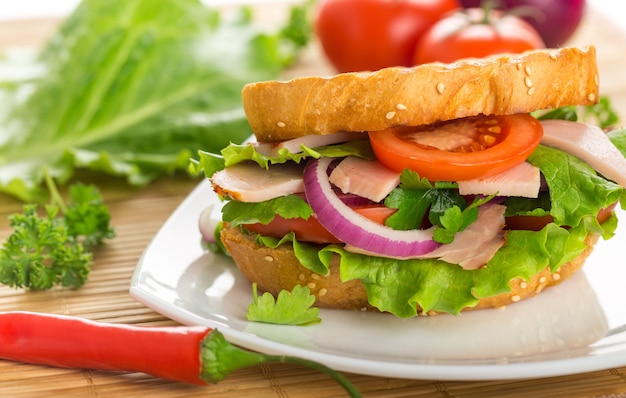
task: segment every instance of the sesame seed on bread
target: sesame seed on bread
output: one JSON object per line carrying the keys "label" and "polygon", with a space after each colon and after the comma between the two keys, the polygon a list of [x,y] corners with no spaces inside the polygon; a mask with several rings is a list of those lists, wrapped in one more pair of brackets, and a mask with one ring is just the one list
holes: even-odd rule
{"label": "sesame seed on bread", "polygon": [[482,59],[466,59],[450,64],[434,63],[410,67],[392,67],[373,72],[344,73],[329,77],[304,77],[286,81],[271,81],[248,84],[242,90],[243,108],[258,142],[275,142],[312,134],[330,134],[342,131],[374,131],[396,126],[415,126],[482,114],[490,115],[524,113],[570,105],[588,105],[598,102],[599,82],[594,46],[581,48],[573,47],[557,49],[536,50],[516,55],[500,55]]}

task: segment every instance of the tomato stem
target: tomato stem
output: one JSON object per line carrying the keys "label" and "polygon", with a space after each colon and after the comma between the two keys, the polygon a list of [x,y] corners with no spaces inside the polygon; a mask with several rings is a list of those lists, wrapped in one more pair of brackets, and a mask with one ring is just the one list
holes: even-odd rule
{"label": "tomato stem", "polygon": [[494,10],[502,10],[503,15],[509,15],[521,18],[528,17],[532,18],[538,22],[544,21],[546,17],[544,13],[535,6],[529,5],[521,5],[511,8],[503,9],[503,3],[499,0],[482,0],[479,7],[482,8],[484,13],[483,18],[479,23],[487,25],[491,24],[490,14]]}
{"label": "tomato stem", "polygon": [[360,397],[361,395],[354,385],[344,376],[326,366],[316,362],[301,358],[286,356],[268,355],[245,350],[233,345],[226,340],[222,333],[217,330],[212,330],[201,343],[201,360],[202,366],[200,378],[207,382],[212,383],[216,383],[222,380],[231,373],[244,368],[265,363],[290,363],[305,366],[328,375],[342,386],[351,397]]}
{"label": "tomato stem", "polygon": [[498,0],[483,0],[481,3],[481,7],[483,10],[483,19],[478,23],[481,24],[486,25],[490,25],[491,23],[491,18],[490,20],[492,10],[496,9],[500,3]]}
{"label": "tomato stem", "polygon": [[45,182],[50,193],[51,199],[51,204],[54,205],[56,204],[58,206],[62,213],[67,213],[68,209],[52,177],[49,172],[47,165],[44,169],[44,176]]}

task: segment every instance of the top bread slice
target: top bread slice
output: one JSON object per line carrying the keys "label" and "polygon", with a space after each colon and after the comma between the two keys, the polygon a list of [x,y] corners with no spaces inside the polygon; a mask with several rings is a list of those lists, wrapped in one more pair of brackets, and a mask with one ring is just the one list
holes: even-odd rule
{"label": "top bread slice", "polygon": [[539,50],[513,55],[502,55],[480,59],[465,59],[451,64],[433,63],[408,68],[394,67],[372,72],[343,73],[330,77],[306,77],[285,81],[271,81],[248,84],[242,90],[243,106],[250,125],[259,142],[275,142],[312,134],[330,134],[342,131],[374,131],[396,126],[415,126],[482,114],[489,115],[522,113],[571,105],[590,105],[597,102],[599,94],[599,80],[594,46]]}

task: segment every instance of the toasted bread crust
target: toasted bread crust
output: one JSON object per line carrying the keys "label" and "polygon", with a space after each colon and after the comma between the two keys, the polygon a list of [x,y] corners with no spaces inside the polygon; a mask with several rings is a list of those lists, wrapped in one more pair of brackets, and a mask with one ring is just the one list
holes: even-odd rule
{"label": "toasted bread crust", "polygon": [[531,51],[520,55],[503,55],[482,59],[467,59],[450,64],[432,63],[409,68],[394,67],[366,73],[346,73],[327,78],[317,77],[303,77],[284,82],[274,81],[247,84],[242,91],[243,107],[258,142],[280,141],[310,134],[330,134],[342,131],[374,131],[402,125],[414,126],[482,114],[515,114],[570,105],[589,105],[598,101],[599,81],[594,47],[567,48]]}
{"label": "toasted bread crust", "polygon": [[[221,239],[241,272],[251,282],[256,283],[260,291],[269,292],[275,296],[282,290],[290,291],[297,285],[308,286],[312,294],[316,296],[315,306],[323,308],[377,311],[368,302],[366,289],[359,279],[342,283],[339,274],[339,255],[333,255],[330,265],[328,275],[318,275],[301,265],[297,259],[290,245],[282,245],[274,249],[258,245],[252,235],[247,234],[240,229],[225,226],[221,233]],[[555,274],[547,267],[527,281],[518,278],[510,281],[511,291],[494,296],[481,299],[475,307],[466,307],[462,311],[490,308],[500,308],[536,295],[545,289],[568,279],[582,267],[598,239],[598,235],[589,235],[586,241],[587,248],[576,258],[560,267]],[[433,311],[427,315],[435,315]]]}

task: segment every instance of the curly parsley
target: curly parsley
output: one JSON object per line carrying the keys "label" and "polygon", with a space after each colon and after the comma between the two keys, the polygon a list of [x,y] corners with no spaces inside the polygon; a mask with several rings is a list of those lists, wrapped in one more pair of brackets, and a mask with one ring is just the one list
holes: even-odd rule
{"label": "curly parsley", "polygon": [[66,205],[51,179],[47,178],[48,187],[51,193],[52,203],[44,207],[42,214],[38,214],[39,206],[32,204],[25,205],[22,214],[17,213],[9,217],[9,221],[13,231],[0,248],[0,283],[17,288],[25,288],[31,290],[46,290],[58,285],[75,289],[83,285],[87,280],[92,263],[91,248],[116,235],[110,224],[110,215],[97,187],[78,183],[71,186],[69,192],[69,203]]}

